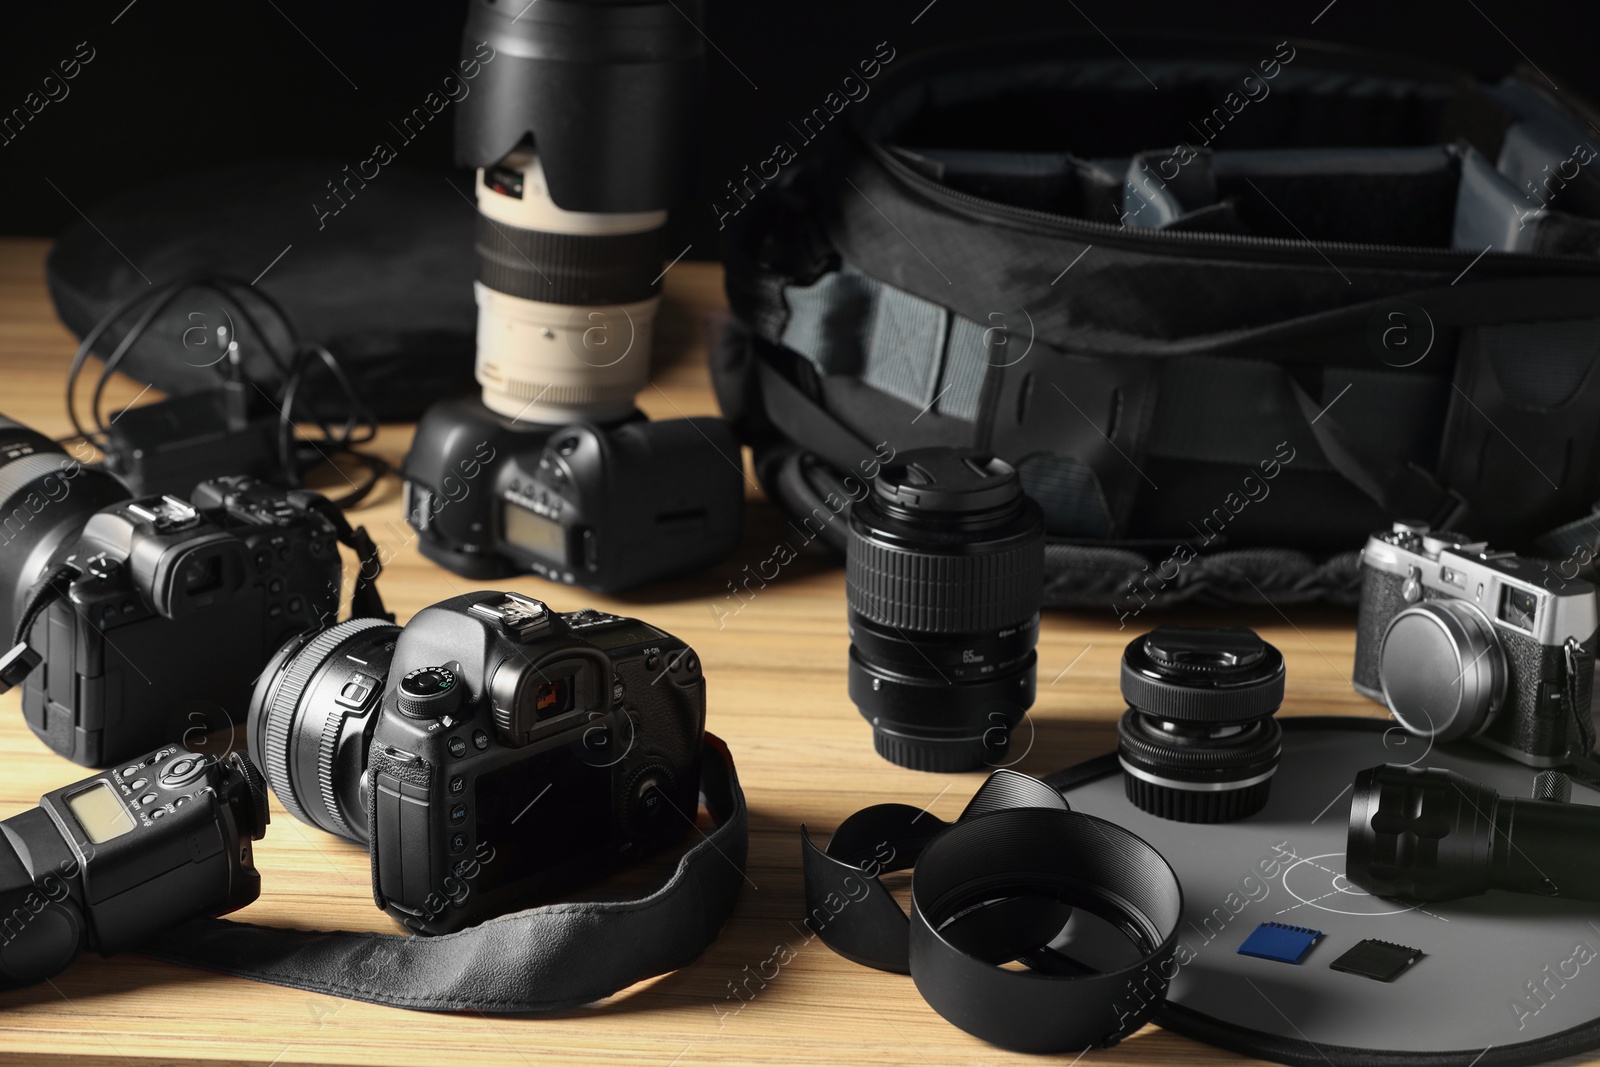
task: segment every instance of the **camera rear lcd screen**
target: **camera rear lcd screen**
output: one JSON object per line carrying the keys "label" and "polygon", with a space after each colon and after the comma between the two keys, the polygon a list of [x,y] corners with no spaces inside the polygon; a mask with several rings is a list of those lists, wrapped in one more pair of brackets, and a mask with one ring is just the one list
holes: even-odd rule
{"label": "camera rear lcd screen", "polygon": [[135,821],[116,795],[109,783],[102,778],[89,787],[66,797],[67,806],[84,830],[91,844],[101,844],[122,836],[135,828]]}
{"label": "camera rear lcd screen", "polygon": [[519,763],[477,778],[476,791],[478,841],[494,848],[493,858],[484,863],[474,886],[486,893],[562,865],[605,845],[610,839],[611,769],[590,764],[602,761],[578,742],[560,747],[531,760]]}
{"label": "camera rear lcd screen", "polygon": [[560,565],[567,563],[567,531],[560,524],[519,505],[506,500],[503,512],[503,538],[513,545]]}

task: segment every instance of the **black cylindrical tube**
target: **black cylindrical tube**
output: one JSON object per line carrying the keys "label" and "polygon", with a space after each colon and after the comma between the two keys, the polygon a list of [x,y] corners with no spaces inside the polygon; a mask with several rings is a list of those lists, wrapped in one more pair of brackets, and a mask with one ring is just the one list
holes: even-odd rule
{"label": "black cylindrical tube", "polygon": [[1600,902],[1600,806],[1500,797],[1493,812],[1494,828],[1489,882],[1490,888]]}

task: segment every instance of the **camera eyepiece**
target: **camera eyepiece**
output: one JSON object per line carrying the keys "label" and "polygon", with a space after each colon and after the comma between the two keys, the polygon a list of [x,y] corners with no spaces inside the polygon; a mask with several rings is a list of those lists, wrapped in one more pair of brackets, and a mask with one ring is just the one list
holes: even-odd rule
{"label": "camera eyepiece", "polygon": [[1118,746],[1128,799],[1148,813],[1176,821],[1203,823],[1229,822],[1254,814],[1266,804],[1281,752],[1281,729],[1273,717],[1282,702],[1286,679],[1281,652],[1249,629],[1163,626],[1129,643],[1122,661],[1121,688],[1129,707],[1118,725]]}
{"label": "camera eyepiece", "polygon": [[988,453],[957,447],[909,451],[880,470],[871,493],[851,508],[847,554],[847,592],[850,631],[849,694],[873,729],[876,752],[897,765],[928,771],[964,771],[994,765],[1008,753],[1011,731],[1034,701],[1038,623],[1043,583],[1044,527],[1039,506],[1024,495],[1015,468]]}

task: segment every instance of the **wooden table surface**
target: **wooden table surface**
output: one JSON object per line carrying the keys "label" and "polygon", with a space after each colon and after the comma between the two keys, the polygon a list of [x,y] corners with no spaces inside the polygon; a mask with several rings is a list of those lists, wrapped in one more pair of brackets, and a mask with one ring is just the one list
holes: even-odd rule
{"label": "wooden table surface", "polygon": [[[982,776],[925,774],[897,768],[874,755],[868,727],[846,697],[845,597],[841,569],[797,560],[732,615],[727,583],[783,539],[781,521],[752,484],[745,535],[732,557],[717,568],[626,599],[604,598],[530,577],[500,583],[570,611],[586,604],[641,617],[688,640],[699,651],[708,681],[709,727],[730,743],[751,807],[749,883],[720,939],[692,965],[585,1010],[535,1020],[407,1012],[188,970],[135,957],[84,958],[51,983],[0,996],[0,1063],[173,1064],[531,1064],[870,1063],[877,1067],[1037,1062],[993,1048],[941,1020],[920,998],[907,978],[860,968],[796,932],[802,905],[798,831],[802,821],[825,833],[867,803],[898,801],[924,806],[943,819],[957,815]],[[1041,775],[1114,748],[1119,656],[1130,635],[1110,612],[1046,614],[1041,631],[1034,743],[1017,768]],[[255,851],[264,893],[239,916],[265,924],[393,931],[372,902],[367,853],[292,819],[274,801],[270,831]],[[43,284],[44,241],[0,241],[0,410],[51,436],[68,433],[60,383],[75,342],[54,316]],[[716,413],[706,366],[706,339],[724,306],[719,267],[685,262],[667,273],[654,380],[639,402],[652,419]],[[1331,611],[1266,609],[1230,613],[1229,620],[1254,627],[1286,653],[1291,682],[1283,714],[1375,714],[1377,709],[1349,689],[1354,620]],[[399,486],[393,479],[353,516],[394,556],[381,579],[382,594],[402,622],[426,605],[479,586],[449,574],[420,557],[401,517]],[[0,698],[0,814],[11,815],[88,772],[49,752],[25,729],[15,694]],[[1247,1061],[1149,1026],[1113,1050],[1086,1055],[1085,1064]],[[391,426],[377,439],[377,451],[398,462],[409,444],[411,427]],[[108,411],[132,402],[141,387],[121,380],[108,396]],[[776,955],[788,960],[772,979],[735,988]]]}

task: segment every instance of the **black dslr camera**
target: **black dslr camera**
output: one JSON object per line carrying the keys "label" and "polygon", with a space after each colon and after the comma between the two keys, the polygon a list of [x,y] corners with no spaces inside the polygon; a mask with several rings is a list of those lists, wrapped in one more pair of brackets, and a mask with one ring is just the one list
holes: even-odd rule
{"label": "black dslr camera", "polygon": [[421,554],[451,571],[479,581],[527,572],[604,593],[616,592],[705,567],[725,558],[739,541],[744,500],[741,453],[727,423],[719,419],[635,420],[608,427],[583,422],[561,427],[531,427],[469,400],[436,404],[421,420],[404,465],[407,522],[418,532]]}
{"label": "black dslr camera", "polygon": [[279,802],[295,817],[371,849],[375,902],[406,927],[426,935],[449,932],[592,880],[676,841],[695,822],[706,691],[697,656],[683,642],[643,622],[590,610],[562,614],[516,593],[474,592],[423,609],[402,629],[378,619],[353,619],[294,639],[276,654],[256,686],[249,713],[249,741]]}
{"label": "black dslr camera", "polygon": [[[171,496],[142,498],[84,511],[69,492],[55,508],[42,511],[27,533],[53,536],[56,547],[41,569],[27,568],[14,577],[24,587],[7,640],[16,644],[0,663],[0,692],[26,678],[21,701],[28,726],[52,749],[82,765],[112,765],[165,742],[182,742],[186,748],[226,750],[234,723],[242,722],[255,675],[285,639],[337,616],[341,578],[340,541],[352,537],[345,520],[320,495],[306,491],[283,492],[246,476],[204,481],[187,502]],[[358,582],[362,604],[370,610],[371,589]]]}
{"label": "black dslr camera", "polygon": [[1587,761],[1596,743],[1591,706],[1595,661],[1597,620],[1595,587],[1585,580],[1564,578],[1510,552],[1489,552],[1487,544],[1417,524],[1396,523],[1393,530],[1372,535],[1362,552],[1362,585],[1352,681],[1358,692],[1386,704],[1407,732],[1445,742],[1468,737],[1510,758],[1536,768]]}
{"label": "black dslr camera", "polygon": [[88,949],[110,955],[146,941],[153,934],[192,918],[231,912],[249,904],[259,896],[260,878],[253,865],[251,841],[263,837],[269,816],[264,781],[246,756],[235,754],[220,758],[189,753],[170,745],[118,767],[46,794],[37,807],[0,822],[0,990],[49,979]]}

